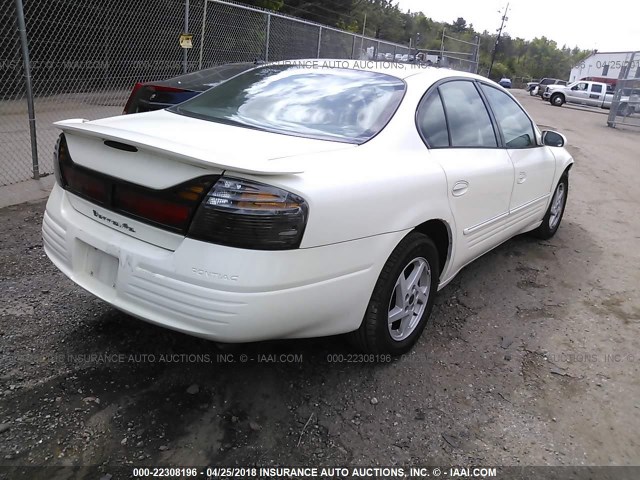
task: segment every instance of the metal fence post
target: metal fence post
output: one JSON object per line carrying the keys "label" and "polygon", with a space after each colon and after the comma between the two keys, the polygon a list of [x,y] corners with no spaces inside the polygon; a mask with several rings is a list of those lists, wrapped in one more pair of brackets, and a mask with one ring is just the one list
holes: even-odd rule
{"label": "metal fence post", "polygon": [[318,37],[317,54],[317,58],[320,58],[321,47],[322,35],[322,28],[320,25],[319,30]]}
{"label": "metal fence post", "polygon": [[199,65],[198,69],[200,70],[202,69],[203,57],[204,41],[206,24],[207,14],[207,10],[208,0],[204,0],[203,16],[202,23],[200,43],[199,61]]}
{"label": "metal fence post", "polygon": [[37,180],[40,178],[38,157],[35,112],[31,76],[31,70],[24,15],[23,4],[22,0],[15,0],[16,14],[20,39],[24,69],[26,96],[27,94],[28,117],[30,134],[32,158],[33,178]]}
{"label": "metal fence post", "polygon": [[356,37],[355,35],[354,35],[352,35],[352,46],[351,59],[356,59],[355,56]]}
{"label": "metal fence post", "polygon": [[[184,33],[187,34],[189,29],[189,0],[185,0],[185,8],[184,29]],[[188,69],[188,49],[183,48],[183,73],[187,73]]]}
{"label": "metal fence post", "polygon": [[270,36],[271,20],[271,16],[268,12],[267,15],[266,35],[265,44],[265,62],[269,62],[269,48]]}

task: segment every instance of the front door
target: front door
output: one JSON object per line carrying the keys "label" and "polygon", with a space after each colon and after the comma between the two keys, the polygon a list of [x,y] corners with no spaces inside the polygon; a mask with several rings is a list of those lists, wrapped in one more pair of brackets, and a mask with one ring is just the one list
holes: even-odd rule
{"label": "front door", "polygon": [[589,84],[585,82],[579,82],[569,89],[567,93],[567,100],[573,103],[586,104],[588,99],[588,92]]}
{"label": "front door", "polygon": [[509,206],[510,218],[510,224],[524,227],[541,219],[544,213],[552,187],[552,182],[555,174],[556,162],[555,158],[549,147],[537,144],[536,133],[532,121],[522,109],[510,96],[498,89],[482,83],[482,90],[485,94],[501,131],[505,148],[513,164],[515,174],[512,193]]}

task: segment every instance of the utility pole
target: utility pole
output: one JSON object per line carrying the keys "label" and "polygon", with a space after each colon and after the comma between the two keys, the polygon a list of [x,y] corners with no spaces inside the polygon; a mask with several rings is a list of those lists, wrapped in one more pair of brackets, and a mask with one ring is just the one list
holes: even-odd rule
{"label": "utility pole", "polygon": [[507,15],[509,7],[509,3],[508,2],[503,17],[502,15],[502,20],[501,25],[498,31],[498,33],[494,47],[491,60],[489,71],[487,77],[490,78],[498,47],[501,35],[504,26],[504,22],[508,20]]}

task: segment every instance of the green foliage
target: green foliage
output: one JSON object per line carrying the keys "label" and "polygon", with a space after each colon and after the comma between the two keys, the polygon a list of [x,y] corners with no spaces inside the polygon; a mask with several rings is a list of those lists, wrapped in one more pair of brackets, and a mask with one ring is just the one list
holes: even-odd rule
{"label": "green foliage", "polygon": [[[445,31],[444,50],[449,51],[473,53],[473,46],[459,42],[454,39],[475,42],[476,37],[480,38],[479,73],[487,75],[497,35],[486,32],[477,32],[462,16],[450,23],[433,21],[421,12],[402,12],[392,0],[240,0],[245,3],[270,9],[320,23],[359,33],[365,30],[365,35],[407,45],[411,38],[414,48],[419,35],[417,47],[421,50],[440,51]],[[545,37],[526,40],[504,34],[498,44],[491,76],[495,79],[506,77],[541,78],[545,77],[568,78],[571,68],[592,52],[577,47],[571,48],[565,45],[559,48],[556,42]]]}
{"label": "green foliage", "polygon": [[508,65],[506,65],[500,62],[495,62],[492,69],[492,77],[493,77],[499,80],[501,78],[506,77],[510,77],[512,76],[511,71]]}
{"label": "green foliage", "polygon": [[465,19],[461,17],[458,17],[456,21],[452,23],[452,30],[455,32],[459,32],[457,33],[464,32],[467,28],[467,27]]}
{"label": "green foliage", "polygon": [[240,3],[243,3],[258,7],[264,8],[276,11],[280,10],[284,5],[284,0],[245,0]]}

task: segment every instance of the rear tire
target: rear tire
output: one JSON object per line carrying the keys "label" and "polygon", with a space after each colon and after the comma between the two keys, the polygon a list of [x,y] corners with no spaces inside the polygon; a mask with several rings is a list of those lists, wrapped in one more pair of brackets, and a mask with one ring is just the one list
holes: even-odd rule
{"label": "rear tire", "polygon": [[629,108],[628,104],[623,103],[618,106],[617,112],[617,116],[628,116],[629,114]]}
{"label": "rear tire", "polygon": [[420,336],[425,327],[431,313],[439,281],[439,258],[437,248],[431,239],[420,233],[412,232],[403,239],[394,250],[385,264],[375,286],[360,328],[349,335],[349,339],[359,350],[369,353],[388,353],[394,355],[399,355],[410,350]]}
{"label": "rear tire", "polygon": [[558,183],[553,195],[547,211],[540,226],[531,232],[532,235],[541,239],[548,239],[554,236],[560,225],[564,212],[568,195],[569,186],[568,177],[568,173],[565,172]]}

